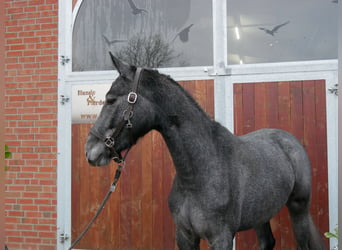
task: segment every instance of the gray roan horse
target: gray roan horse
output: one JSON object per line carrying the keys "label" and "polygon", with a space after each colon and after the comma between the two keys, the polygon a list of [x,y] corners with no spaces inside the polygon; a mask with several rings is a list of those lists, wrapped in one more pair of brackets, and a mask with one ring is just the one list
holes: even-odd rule
{"label": "gray roan horse", "polygon": [[189,94],[176,82],[169,77],[150,69],[142,69],[125,63],[111,55],[114,65],[120,75],[113,83],[106,97],[106,101],[97,119],[88,136],[85,148],[88,162],[95,166],[105,166],[114,158],[120,162],[121,153],[135,144],[138,139],[154,129],[161,133],[171,154],[176,170],[174,181],[169,197],[169,205],[176,227],[176,240],[180,249],[199,249],[199,243],[201,238],[206,240],[212,249],[232,249],[233,239],[236,232],[252,228],[256,231],[260,249],[273,249],[275,242],[269,221],[285,204],[288,208],[291,218],[298,249],[324,249],[321,237],[312,220],[309,210],[311,191],[311,167],[305,151],[298,141],[291,135],[285,131],[273,129],[262,129],[243,136],[235,136],[220,124],[210,119]]}

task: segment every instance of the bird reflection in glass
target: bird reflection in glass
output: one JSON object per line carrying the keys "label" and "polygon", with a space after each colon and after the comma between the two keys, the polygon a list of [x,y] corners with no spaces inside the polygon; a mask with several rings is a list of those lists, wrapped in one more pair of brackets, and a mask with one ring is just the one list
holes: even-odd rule
{"label": "bird reflection in glass", "polygon": [[189,38],[189,36],[190,28],[195,24],[190,24],[190,25],[181,30],[180,32],[176,34],[172,41],[173,43],[178,36],[179,38],[183,43],[188,42]]}
{"label": "bird reflection in glass", "polygon": [[280,24],[276,26],[271,29],[268,29],[263,27],[259,27],[259,29],[264,31],[265,33],[270,35],[273,36],[275,35],[280,28],[288,24],[289,23],[291,22],[289,21],[288,20],[287,22]]}
{"label": "bird reflection in glass", "polygon": [[137,7],[133,1],[134,0],[128,0],[128,2],[132,11],[133,15],[137,15],[143,13],[143,12],[148,13],[148,11],[144,9],[140,8]]}

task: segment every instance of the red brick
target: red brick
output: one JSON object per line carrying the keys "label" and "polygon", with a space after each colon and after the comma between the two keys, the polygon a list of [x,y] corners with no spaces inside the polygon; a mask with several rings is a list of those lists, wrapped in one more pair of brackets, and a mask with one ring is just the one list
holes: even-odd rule
{"label": "red brick", "polygon": [[27,25],[23,26],[23,30],[26,31],[31,31],[38,30],[42,27],[38,24],[33,24],[31,25]]}
{"label": "red brick", "polygon": [[27,6],[27,1],[11,1],[11,7],[22,7]]}
{"label": "red brick", "polygon": [[12,183],[16,185],[29,185],[30,183],[31,182],[27,179],[15,179]]}
{"label": "red brick", "polygon": [[39,238],[35,238],[27,237],[26,239],[25,237],[25,242],[28,243],[40,243],[41,241],[41,239]]}
{"label": "red brick", "polygon": [[38,218],[31,218],[25,217],[27,218],[21,218],[21,223],[30,224],[38,224],[38,220],[39,222]]}
{"label": "red brick", "polygon": [[10,96],[9,99],[10,102],[25,101],[25,96]]}
{"label": "red brick", "polygon": [[16,20],[6,20],[5,23],[6,28],[7,27],[12,26],[18,26],[18,21]]}
{"label": "red brick", "polygon": [[23,26],[10,26],[6,27],[6,32],[17,32],[15,33],[22,31],[23,31]]}
{"label": "red brick", "polygon": [[[24,12],[33,12],[37,11],[37,7],[35,6],[32,6],[24,8]],[[30,17],[29,15],[28,17]]]}
{"label": "red brick", "polygon": [[33,31],[27,31],[18,33],[19,35],[19,37],[31,37],[35,35],[35,32]]}
{"label": "red brick", "polygon": [[38,232],[34,231],[23,231],[22,234],[23,237],[28,236],[33,237],[37,237],[38,236]]}
{"label": "red brick", "polygon": [[55,235],[55,232],[39,232],[39,237],[42,237],[51,238],[55,237],[56,233]]}
{"label": "red brick", "polygon": [[24,216],[24,212],[20,211],[7,211],[7,216],[16,217],[20,217]]}
{"label": "red brick", "polygon": [[39,37],[30,37],[22,39],[24,40],[24,43],[37,43],[41,42],[41,38]]}
{"label": "red brick", "polygon": [[29,0],[31,1],[27,1],[29,6],[34,5],[32,6],[37,5],[44,5],[44,2],[46,1],[42,0]]}
{"label": "red brick", "polygon": [[38,197],[38,193],[28,192],[24,192],[22,196],[24,197],[22,198],[37,198]]}
{"label": "red brick", "polygon": [[10,44],[8,45],[13,44],[19,44],[23,43],[23,39],[19,38],[15,38],[17,39],[7,39],[7,44]]}
{"label": "red brick", "polygon": [[29,50],[27,51],[23,51],[23,56],[34,56],[39,55],[42,53],[38,50]]}
{"label": "red brick", "polygon": [[38,7],[38,11],[52,10],[53,8],[53,6],[51,5],[41,5],[39,6]]}
{"label": "red brick", "polygon": [[18,25],[26,26],[29,25],[34,25],[36,23],[35,19],[30,19],[24,18],[26,19],[18,19]]}
{"label": "red brick", "polygon": [[10,185],[12,186],[8,186],[8,191],[24,191],[25,190],[25,186],[19,185],[14,186]]}
{"label": "red brick", "polygon": [[[33,178],[33,173],[24,172],[20,172],[19,174],[18,172],[18,178],[25,178],[30,179],[28,178]],[[27,188],[31,186],[27,186],[26,185],[25,190],[29,190],[28,191],[30,190]]]}
{"label": "red brick", "polygon": [[56,180],[40,180],[39,183],[41,185],[52,185],[50,186],[56,185]]}
{"label": "red brick", "polygon": [[33,225],[21,224],[20,223],[17,227],[18,230],[24,230],[22,231],[27,230],[33,230]]}
{"label": "red brick", "polygon": [[10,50],[22,50],[26,49],[26,45],[24,44],[20,44],[16,45],[12,45],[10,46]]}
{"label": "red brick", "polygon": [[39,114],[28,114],[26,115],[22,115],[22,119],[27,120],[35,120],[39,119]]}
{"label": "red brick", "polygon": [[44,189],[40,186],[27,186],[26,189],[26,191],[40,192]]}
{"label": "red brick", "polygon": [[23,11],[23,8],[16,7],[18,8],[10,8],[7,10],[7,14],[20,13],[24,12]]}

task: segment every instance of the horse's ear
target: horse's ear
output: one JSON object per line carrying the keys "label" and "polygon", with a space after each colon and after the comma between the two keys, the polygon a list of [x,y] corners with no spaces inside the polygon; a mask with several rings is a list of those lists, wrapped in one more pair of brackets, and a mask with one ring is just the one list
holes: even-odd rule
{"label": "horse's ear", "polygon": [[131,73],[131,69],[130,65],[126,64],[125,62],[121,61],[117,58],[110,52],[109,53],[110,55],[115,68],[116,68],[121,76],[126,76],[127,78],[130,74]]}

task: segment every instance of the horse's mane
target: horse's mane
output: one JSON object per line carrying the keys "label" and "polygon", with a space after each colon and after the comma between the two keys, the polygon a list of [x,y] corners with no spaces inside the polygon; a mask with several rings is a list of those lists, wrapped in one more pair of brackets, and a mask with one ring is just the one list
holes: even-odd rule
{"label": "horse's mane", "polygon": [[160,73],[158,70],[152,69],[148,69],[144,70],[147,71],[149,73],[147,77],[151,82],[151,79],[154,83],[159,84],[165,84],[165,86],[169,87],[173,86],[177,88],[188,100],[193,106],[202,112],[207,116],[208,116],[205,112],[195,100],[191,95],[191,94],[184,89],[179,83],[172,78],[171,77],[171,76]]}

